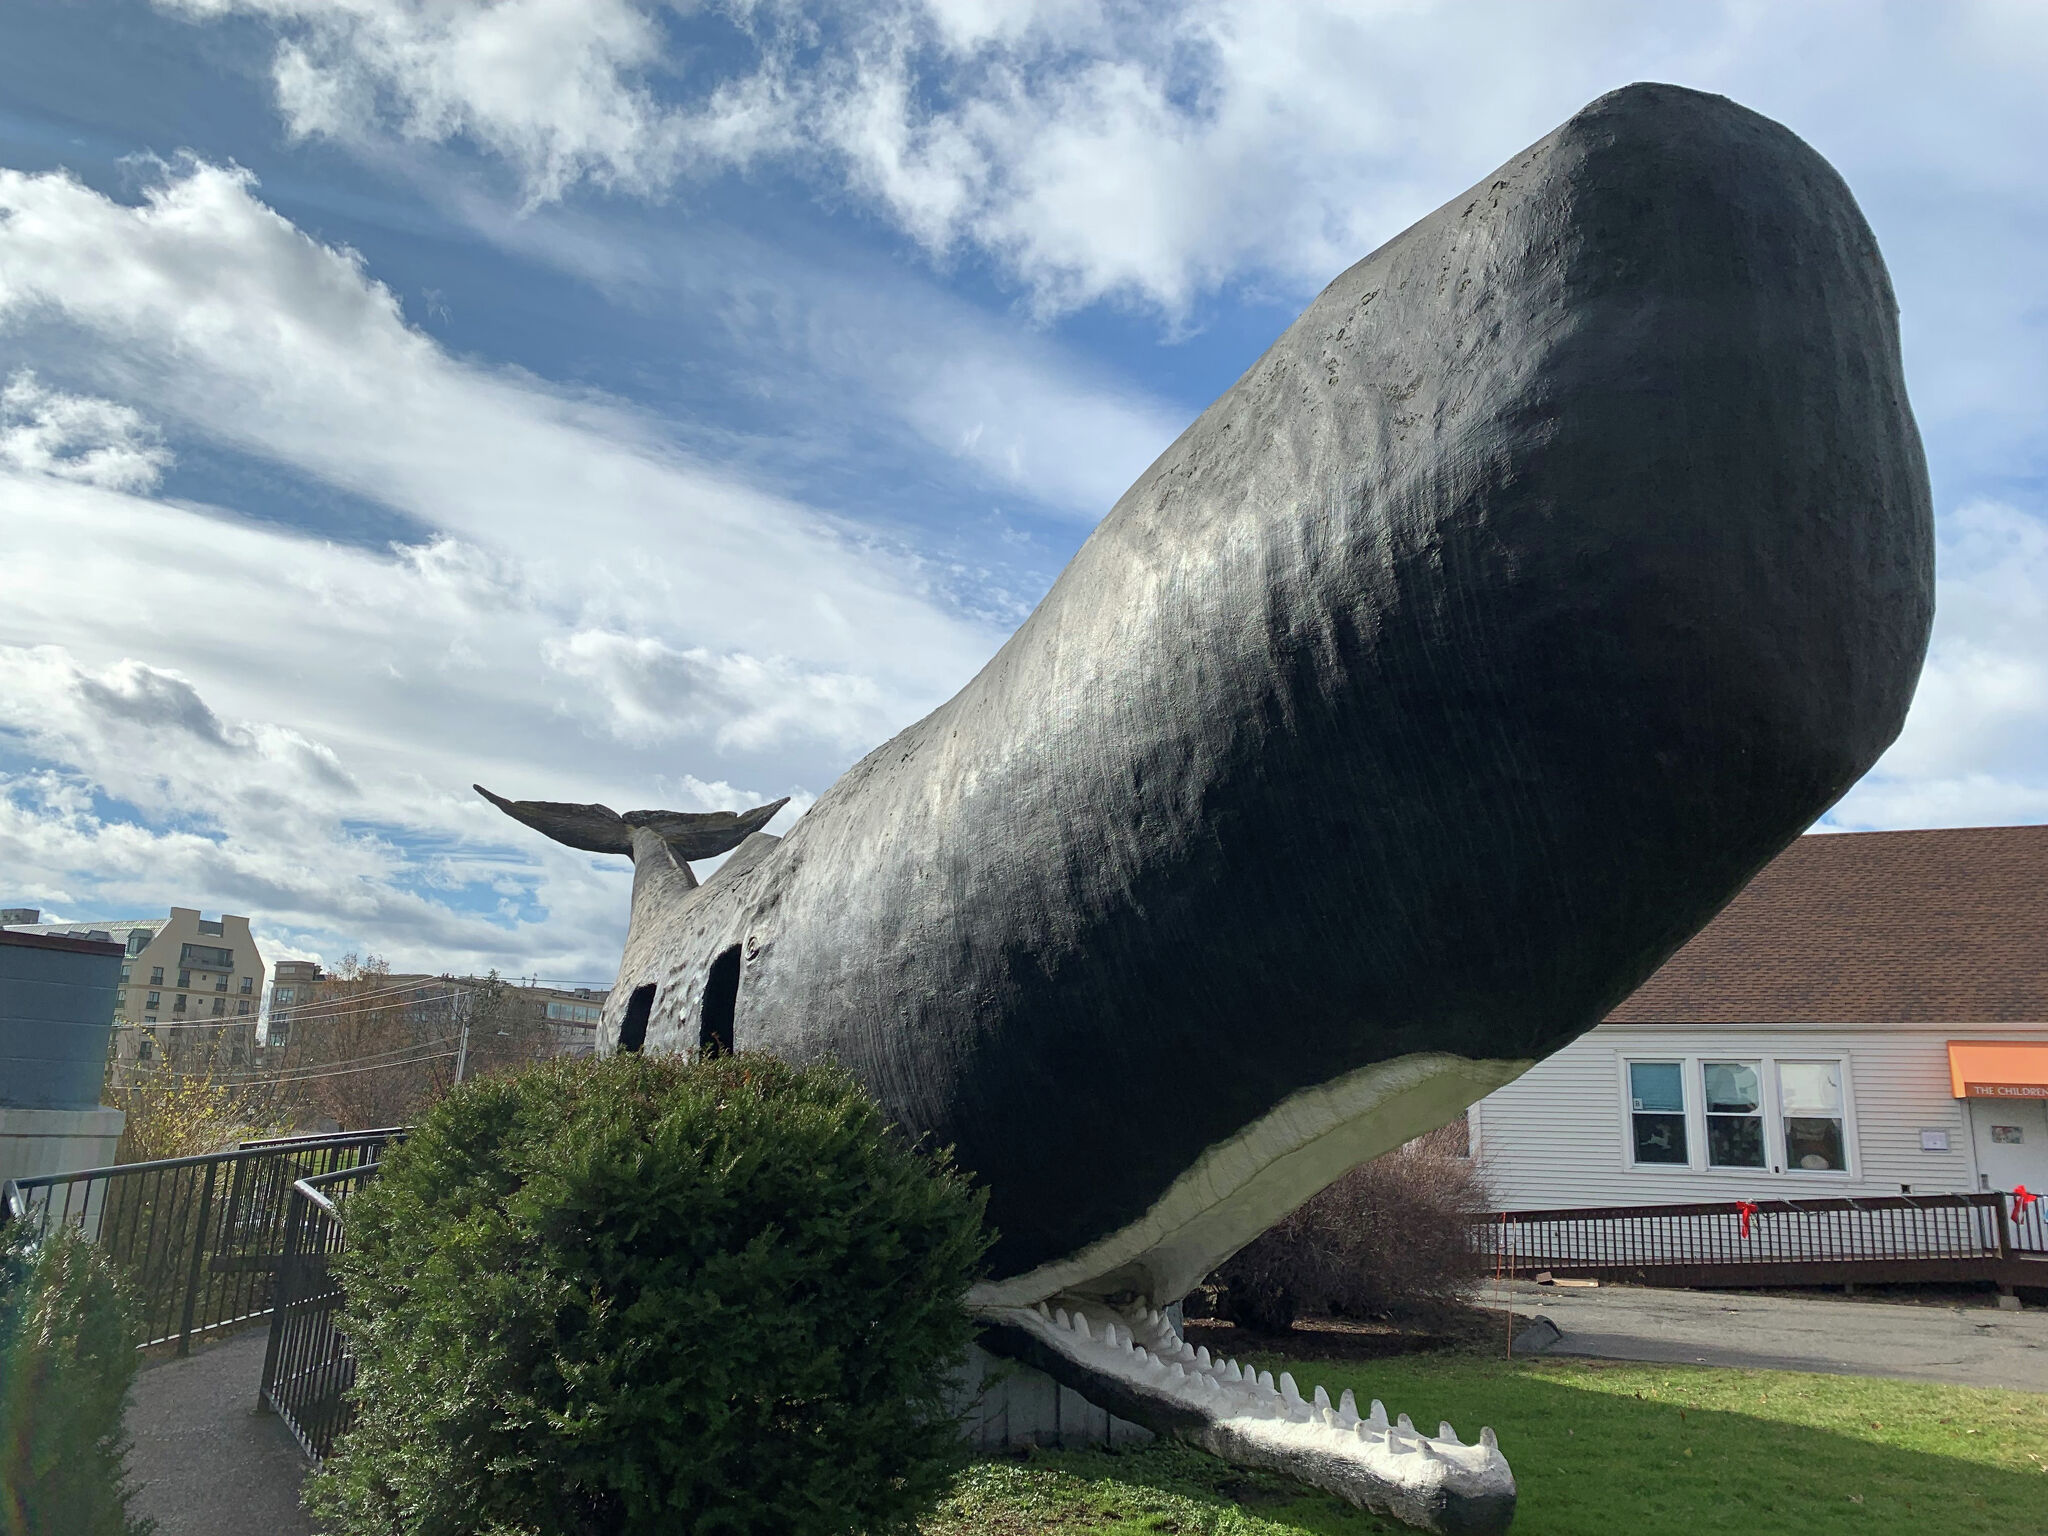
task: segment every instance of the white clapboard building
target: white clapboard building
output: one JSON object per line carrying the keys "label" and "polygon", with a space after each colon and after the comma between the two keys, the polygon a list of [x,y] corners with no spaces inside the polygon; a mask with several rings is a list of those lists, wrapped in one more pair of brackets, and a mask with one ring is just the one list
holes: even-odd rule
{"label": "white clapboard building", "polygon": [[1472,1150],[1484,1159],[1501,1209],[1526,1209],[2029,1189],[2048,1190],[2048,826],[1809,835],[1801,838],[1597,1028],[1471,1109]]}

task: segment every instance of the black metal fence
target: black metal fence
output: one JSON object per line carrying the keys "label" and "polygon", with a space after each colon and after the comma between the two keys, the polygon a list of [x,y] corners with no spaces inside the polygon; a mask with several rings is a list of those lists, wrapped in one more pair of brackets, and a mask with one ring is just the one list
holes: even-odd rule
{"label": "black metal fence", "polygon": [[2048,1286],[2048,1232],[2039,1203],[2018,1205],[2012,1194],[1991,1193],[1843,1198],[1509,1211],[1486,1218],[1483,1236],[1496,1272],[1510,1277],[1539,1273],[1689,1287],[1855,1283],[1988,1281],[2002,1285]]}
{"label": "black metal fence", "polygon": [[260,1402],[277,1412],[315,1463],[323,1460],[354,1419],[354,1406],[347,1394],[355,1375],[355,1361],[337,1324],[343,1295],[329,1268],[329,1259],[344,1246],[342,1215],[349,1194],[377,1174],[378,1164],[371,1162],[302,1179],[293,1184],[285,1222],[283,1256],[259,1396]]}
{"label": "black metal fence", "polygon": [[376,1161],[385,1147],[404,1135],[402,1128],[248,1141],[235,1151],[10,1180],[0,1187],[0,1225],[24,1223],[39,1237],[64,1224],[80,1230],[125,1271],[142,1303],[146,1347],[175,1342],[179,1354],[187,1354],[194,1338],[269,1314],[275,1303],[293,1186],[300,1179],[347,1171]]}

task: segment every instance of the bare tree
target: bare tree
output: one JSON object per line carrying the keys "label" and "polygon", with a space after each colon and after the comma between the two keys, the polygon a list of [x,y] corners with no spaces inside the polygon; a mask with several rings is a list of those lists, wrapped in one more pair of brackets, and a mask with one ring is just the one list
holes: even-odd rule
{"label": "bare tree", "polygon": [[346,1130],[409,1123],[451,1084],[460,1026],[461,987],[445,978],[392,978],[388,963],[375,955],[361,956],[346,955],[318,989],[311,1005],[294,1011],[290,1062],[284,1073],[311,1112],[331,1118]]}

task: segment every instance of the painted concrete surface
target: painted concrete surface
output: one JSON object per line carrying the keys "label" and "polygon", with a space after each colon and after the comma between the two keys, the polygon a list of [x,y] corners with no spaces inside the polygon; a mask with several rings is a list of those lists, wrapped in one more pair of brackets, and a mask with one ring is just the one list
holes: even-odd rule
{"label": "painted concrete surface", "polygon": [[1615,1359],[1878,1376],[2048,1393],[2048,1310],[2002,1311],[1989,1306],[1942,1306],[1873,1301],[1847,1297],[1788,1297],[1604,1285],[1596,1289],[1564,1289],[1517,1281],[1500,1293],[1490,1287],[1474,1299],[1485,1306],[1511,1305],[1519,1314],[1547,1316],[1563,1335],[1547,1352]]}
{"label": "painted concrete surface", "polygon": [[149,1362],[137,1375],[125,1421],[134,1444],[128,1462],[138,1493],[132,1509],[157,1520],[157,1536],[311,1536],[314,1528],[297,1501],[309,1464],[278,1417],[255,1407],[268,1330],[257,1328],[196,1350],[190,1358]]}

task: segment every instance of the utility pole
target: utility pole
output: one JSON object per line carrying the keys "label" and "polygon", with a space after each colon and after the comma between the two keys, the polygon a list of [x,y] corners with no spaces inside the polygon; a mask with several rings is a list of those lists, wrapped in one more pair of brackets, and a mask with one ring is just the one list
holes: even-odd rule
{"label": "utility pole", "polygon": [[463,1081],[470,1030],[470,1022],[465,1009],[459,1042],[457,1064],[454,1074],[454,1084],[459,1086]]}

